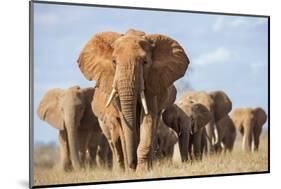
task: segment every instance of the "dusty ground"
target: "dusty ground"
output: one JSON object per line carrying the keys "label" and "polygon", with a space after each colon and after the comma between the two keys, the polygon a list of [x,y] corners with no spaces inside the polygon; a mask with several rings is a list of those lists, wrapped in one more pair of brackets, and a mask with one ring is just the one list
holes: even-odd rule
{"label": "dusty ground", "polygon": [[179,153],[176,146],[175,155],[172,162],[156,162],[154,165],[153,171],[143,174],[137,173],[126,173],[115,170],[110,170],[101,168],[87,169],[77,172],[64,173],[59,169],[57,164],[58,158],[57,148],[54,146],[40,146],[35,148],[34,153],[34,184],[37,185],[58,184],[71,183],[92,182],[103,181],[122,180],[135,179],[154,178],[165,177],[186,176],[204,175],[228,173],[249,172],[268,171],[268,148],[267,150],[268,142],[267,133],[262,133],[260,145],[260,151],[253,153],[245,153],[241,152],[241,140],[240,136],[236,141],[234,151],[231,153],[203,157],[203,160],[191,163],[186,163],[182,164],[179,157]]}

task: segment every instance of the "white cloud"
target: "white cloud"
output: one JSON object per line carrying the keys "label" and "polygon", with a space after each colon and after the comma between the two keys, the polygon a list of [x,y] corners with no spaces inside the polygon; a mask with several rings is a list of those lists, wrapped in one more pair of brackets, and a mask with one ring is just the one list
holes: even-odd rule
{"label": "white cloud", "polygon": [[220,63],[227,62],[231,57],[231,52],[225,48],[224,47],[220,47],[210,52],[205,53],[200,55],[196,58],[193,61],[194,64],[199,65],[205,65],[209,64]]}
{"label": "white cloud", "polygon": [[212,27],[212,28],[214,32],[218,32],[227,29],[235,29],[240,28],[242,27],[247,29],[253,27],[254,27],[267,23],[267,19],[265,18],[255,18],[251,19],[243,17],[238,17],[229,19],[222,17],[218,17],[215,21]]}

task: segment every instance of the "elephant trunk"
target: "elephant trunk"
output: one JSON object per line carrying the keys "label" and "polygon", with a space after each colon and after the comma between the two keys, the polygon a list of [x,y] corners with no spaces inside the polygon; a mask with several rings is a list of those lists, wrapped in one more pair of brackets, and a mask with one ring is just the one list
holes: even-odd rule
{"label": "elephant trunk", "polygon": [[212,119],[205,127],[206,129],[206,136],[203,137],[207,137],[207,150],[209,154],[213,154],[214,152],[214,141],[215,137],[214,128],[215,127],[214,122]]}
{"label": "elephant trunk", "polygon": [[136,114],[137,94],[135,88],[135,83],[131,81],[128,81],[128,78],[120,78],[117,83],[118,93],[119,95],[122,114],[121,116],[122,128],[124,133],[125,141],[125,148],[127,159],[127,164],[129,168],[134,169],[136,168],[137,159],[136,154],[136,150],[137,146],[136,141],[137,140],[136,135]]}
{"label": "elephant trunk", "polygon": [[245,125],[247,125],[247,127],[244,127],[244,134],[243,138],[242,147],[243,151],[250,152],[248,151],[252,151],[251,150],[253,135],[253,125],[252,121],[248,120],[250,121],[246,121]]}
{"label": "elephant trunk", "polygon": [[184,162],[188,160],[188,150],[189,142],[190,130],[188,128],[184,127],[183,128],[180,133],[179,138],[179,148],[182,162]]}
{"label": "elephant trunk", "polygon": [[259,134],[258,136],[255,132],[253,137],[254,139],[254,149],[252,150],[257,151],[259,147]]}
{"label": "elephant trunk", "polygon": [[68,142],[69,148],[70,157],[72,164],[73,168],[76,170],[80,169],[81,168],[81,164],[79,159],[78,144],[77,128],[78,128],[74,121],[67,121],[66,125],[67,129]]}
{"label": "elephant trunk", "polygon": [[242,145],[244,146],[242,146],[243,150],[244,151],[248,152],[251,151],[252,136],[250,132],[244,134]]}

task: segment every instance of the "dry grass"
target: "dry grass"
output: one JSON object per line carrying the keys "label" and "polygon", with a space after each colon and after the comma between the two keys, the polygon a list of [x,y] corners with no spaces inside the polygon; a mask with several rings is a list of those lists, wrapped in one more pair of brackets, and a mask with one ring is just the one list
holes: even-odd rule
{"label": "dry grass", "polygon": [[[260,149],[258,152],[252,153],[241,153],[241,138],[239,137],[235,144],[234,152],[219,155],[205,156],[202,161],[191,162],[182,164],[179,158],[178,150],[175,151],[175,155],[172,162],[157,162],[155,163],[152,171],[145,173],[126,173],[115,170],[111,170],[99,168],[93,169],[86,169],[82,171],[65,173],[59,169],[55,163],[57,160],[58,156],[56,151],[51,152],[49,148],[42,149],[42,147],[35,149],[34,156],[35,163],[34,170],[34,184],[37,185],[60,184],[69,183],[94,182],[103,181],[124,180],[133,179],[156,178],[163,177],[188,176],[217,174],[245,172],[251,172],[268,171],[268,150],[267,148],[268,144],[267,133],[261,136]],[[53,157],[47,158],[47,154]]]}

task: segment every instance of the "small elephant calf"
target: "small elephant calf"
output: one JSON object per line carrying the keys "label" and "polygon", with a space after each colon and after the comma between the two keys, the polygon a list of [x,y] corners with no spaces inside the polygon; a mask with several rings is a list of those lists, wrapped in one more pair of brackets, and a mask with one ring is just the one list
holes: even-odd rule
{"label": "small elephant calf", "polygon": [[159,122],[157,132],[156,143],[156,157],[161,159],[164,158],[168,160],[172,160],[174,152],[174,147],[175,145],[178,141],[178,136],[176,132],[171,128],[170,128],[164,123],[162,119],[160,119]]}

